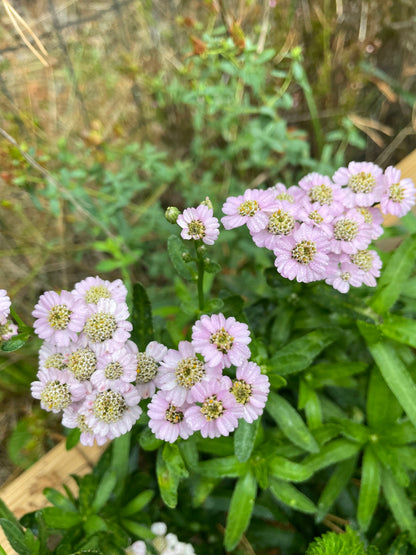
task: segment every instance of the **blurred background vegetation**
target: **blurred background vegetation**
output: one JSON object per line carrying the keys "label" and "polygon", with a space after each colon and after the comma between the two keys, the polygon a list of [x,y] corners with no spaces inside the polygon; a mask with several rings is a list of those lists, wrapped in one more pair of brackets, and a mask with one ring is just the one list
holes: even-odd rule
{"label": "blurred background vegetation", "polygon": [[[280,181],[289,186],[311,170],[330,174],[350,159],[374,161],[384,167],[396,163],[416,147],[416,36],[414,32],[416,13],[413,0],[107,0],[84,2],[77,0],[16,0],[11,4],[23,20],[14,17],[8,1],[2,0],[0,7],[0,109],[2,114],[0,144],[0,220],[1,288],[7,289],[24,320],[30,324],[33,305],[46,289],[71,289],[76,281],[97,273],[106,279],[123,278],[128,285],[140,280],[147,288],[157,314],[161,315],[175,285],[166,270],[166,239],[173,229],[162,217],[167,206],[194,206],[209,195],[217,217],[226,195],[242,193],[247,187],[268,187]],[[28,387],[37,372],[36,342],[31,343],[32,358],[19,352],[0,359],[0,438],[3,444],[0,454],[5,479],[15,465],[23,468],[38,458],[61,434],[53,416],[41,414],[28,396]],[[244,271],[255,282],[252,260],[266,255],[254,247],[243,260],[232,246],[242,239],[239,230],[219,240],[218,252],[227,262],[226,282]],[[32,38],[31,32],[44,44],[43,52]]]}

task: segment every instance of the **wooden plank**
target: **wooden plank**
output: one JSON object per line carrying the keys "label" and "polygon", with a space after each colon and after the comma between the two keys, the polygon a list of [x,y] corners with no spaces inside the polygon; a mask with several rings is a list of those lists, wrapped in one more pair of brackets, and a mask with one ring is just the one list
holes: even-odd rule
{"label": "wooden plank", "polygon": [[[396,166],[401,172],[401,178],[411,178],[416,185],[416,150],[412,152],[397,164]],[[390,226],[397,225],[399,221],[398,217],[391,215],[386,215],[384,219],[383,225],[388,227]],[[416,216],[416,206],[412,207],[412,211]]]}
{"label": "wooden plank", "polygon": [[[42,492],[47,487],[52,487],[64,493],[63,484],[67,485],[75,494],[77,490],[77,485],[70,475],[74,474],[82,476],[90,472],[107,446],[97,447],[99,446],[86,447],[79,445],[67,452],[64,440],[52,449],[38,461],[9,484],[0,490],[0,497],[18,519],[26,513],[45,507],[49,504]],[[0,526],[0,544],[5,550],[8,555],[15,555],[15,551],[9,545]]]}

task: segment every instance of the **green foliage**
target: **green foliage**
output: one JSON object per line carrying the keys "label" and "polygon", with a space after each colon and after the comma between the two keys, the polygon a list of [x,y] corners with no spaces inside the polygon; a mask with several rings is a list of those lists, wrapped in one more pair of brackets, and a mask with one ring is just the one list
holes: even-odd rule
{"label": "green foliage", "polygon": [[306,554],[311,555],[364,555],[372,553],[372,554],[376,555],[377,551],[367,550],[358,533],[349,527],[348,526],[346,532],[342,534],[338,534],[333,532],[328,532],[321,537],[315,539],[313,543],[309,545]]}

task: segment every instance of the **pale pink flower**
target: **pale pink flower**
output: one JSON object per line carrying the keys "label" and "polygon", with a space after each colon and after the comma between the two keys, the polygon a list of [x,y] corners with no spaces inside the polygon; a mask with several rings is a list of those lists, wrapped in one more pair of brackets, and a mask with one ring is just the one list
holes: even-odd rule
{"label": "pale pink flower", "polygon": [[296,220],[298,213],[298,209],[297,205],[293,204],[286,200],[281,201],[277,201],[277,206],[275,210],[268,215],[268,222],[265,228],[257,232],[251,234],[254,242],[259,247],[264,247],[270,250],[273,250],[280,237],[291,234],[297,225]]}
{"label": "pale pink flower", "polygon": [[332,229],[331,223],[335,216],[334,210],[329,206],[324,204],[322,205],[318,202],[312,203],[308,201],[298,208],[298,220],[313,226],[321,230],[327,237],[331,237],[333,228]]}
{"label": "pale pink flower", "polygon": [[385,214],[391,214],[400,217],[404,216],[415,204],[416,200],[416,190],[413,181],[409,178],[401,179],[401,171],[393,166],[389,166],[385,171],[384,176],[384,191],[380,203],[381,211]]}
{"label": "pale pink flower", "polygon": [[250,334],[247,324],[238,322],[234,317],[225,318],[222,313],[209,316],[204,314],[194,325],[192,329],[192,343],[196,352],[201,354],[205,359],[207,365],[214,367],[227,368],[233,365],[238,366],[250,358],[251,353],[248,345],[251,341]]}
{"label": "pale pink flower", "polygon": [[134,382],[136,378],[137,358],[135,354],[130,352],[126,347],[110,353],[106,353],[100,356],[97,362],[97,369],[91,376],[90,380],[94,387],[99,391],[103,391],[107,389],[111,389],[122,392],[128,390],[131,382]]}
{"label": "pale pink flower", "polygon": [[379,256],[376,251],[364,249],[357,252],[357,253],[350,255],[351,262],[363,272],[363,283],[368,286],[373,287],[377,285],[375,278],[380,276],[380,270],[382,266],[382,262]]}
{"label": "pale pink flower", "polygon": [[[76,342],[71,343],[68,347],[62,348],[63,356],[63,363],[68,371],[69,370],[78,381],[88,381],[97,368],[97,355],[95,351],[91,346],[87,338],[84,334],[80,334],[78,337]],[[51,360],[56,360],[59,364],[59,358],[55,357]]]}
{"label": "pale pink flower", "polygon": [[299,181],[299,187],[305,192],[305,196],[301,200],[303,205],[308,202],[312,204],[318,203],[319,205],[329,207],[334,217],[342,213],[344,208],[344,193],[339,185],[334,184],[328,176],[325,176],[316,172],[313,172],[308,174]]}
{"label": "pale pink flower", "polygon": [[148,554],[147,547],[145,542],[141,540],[138,540],[126,548],[126,555],[146,555]]}
{"label": "pale pink flower", "polygon": [[351,262],[347,255],[332,255],[330,258],[330,263],[327,270],[328,276],[325,281],[328,285],[332,285],[332,287],[342,293],[348,293],[350,286],[357,287],[362,285],[364,278],[364,272]]}
{"label": "pale pink flower", "polygon": [[54,368],[42,368],[37,375],[39,381],[32,382],[31,387],[31,393],[34,398],[41,400],[41,407],[45,410],[57,413],[85,397],[86,390],[84,386],[75,379],[69,371],[61,371]]}
{"label": "pale pink flower", "polygon": [[372,225],[365,222],[364,216],[356,210],[352,209],[333,220],[333,238],[331,242],[331,248],[334,253],[338,254],[342,253],[351,254],[355,253],[359,250],[367,248],[371,241],[373,230]]}
{"label": "pale pink flower", "polygon": [[100,446],[105,444],[110,438],[110,437],[97,434],[86,424],[86,415],[92,412],[89,400],[79,403],[75,403],[63,410],[62,423],[65,427],[70,429],[77,428],[81,431],[80,440],[80,444],[87,446],[93,446],[95,441]]}
{"label": "pale pink flower", "polygon": [[278,183],[273,186],[265,190],[273,192],[276,200],[284,201],[288,202],[292,204],[299,204],[300,199],[303,197],[304,193],[300,187],[296,186],[291,186],[288,188],[282,183]]}
{"label": "pale pink flower", "polygon": [[150,342],[146,347],[145,352],[139,352],[138,348],[132,341],[128,341],[126,346],[128,350],[134,354],[136,359],[136,374],[135,378],[136,382],[136,389],[139,393],[142,399],[146,399],[150,397],[155,393],[156,387],[159,387],[158,383],[158,379],[160,364],[162,360],[168,351],[167,347],[155,341]]}
{"label": "pale pink flower", "polygon": [[239,227],[246,224],[250,232],[254,233],[266,228],[268,221],[268,212],[274,212],[276,204],[275,193],[271,190],[247,189],[244,194],[237,197],[228,197],[222,208],[224,214],[227,214],[220,220],[227,230]]}
{"label": "pale pink flower", "polygon": [[326,276],[326,268],[329,261],[328,256],[329,246],[330,242],[324,233],[318,229],[304,223],[291,235],[286,237],[282,237],[274,251],[276,257],[275,264],[279,273],[283,276],[291,280],[295,279],[299,282],[310,282],[322,279]]}
{"label": "pale pink flower", "polygon": [[91,276],[75,284],[74,289],[72,292],[74,298],[83,300],[84,303],[89,304],[97,304],[100,299],[111,299],[118,303],[126,303],[127,290],[123,282],[119,279],[111,282],[103,279],[97,276],[93,277]]}
{"label": "pale pink flower", "polygon": [[10,313],[10,310],[11,302],[6,290],[2,289],[0,289],[0,324],[5,324]]}
{"label": "pale pink flower", "polygon": [[228,436],[238,425],[238,419],[243,415],[243,407],[228,390],[225,386],[225,382],[218,380],[211,380],[213,381],[201,382],[194,386],[193,393],[196,402],[200,404],[189,407],[185,412],[185,419],[190,427],[195,431],[200,431],[203,438],[207,437],[212,438],[222,436]]}
{"label": "pale pink flower", "polygon": [[365,223],[371,225],[372,232],[371,233],[371,239],[374,240],[380,237],[384,232],[382,225],[383,221],[383,217],[378,206],[376,207],[360,207],[358,206],[354,208],[357,212],[363,216]]}
{"label": "pale pink flower", "polygon": [[339,168],[335,173],[332,179],[337,185],[346,187],[344,190],[344,203],[346,207],[365,206],[363,207],[371,206],[381,200],[384,188],[383,171],[379,166],[369,162],[350,162],[347,167]]}
{"label": "pale pink flower", "polygon": [[184,412],[191,404],[185,403],[179,407],[170,400],[168,391],[158,391],[153,397],[148,406],[148,415],[150,420],[148,425],[157,438],[172,443],[179,437],[186,440],[193,432],[184,418]]}
{"label": "pale pink flower", "polygon": [[219,233],[219,222],[217,218],[213,216],[213,210],[204,204],[200,204],[197,208],[188,208],[184,210],[183,214],[179,215],[177,219],[177,224],[182,228],[181,237],[186,240],[201,240],[208,245],[213,245],[218,237]]}
{"label": "pale pink flower", "polygon": [[66,358],[65,353],[67,350],[67,348],[58,347],[54,344],[49,343],[48,341],[44,341],[41,346],[39,352],[39,368],[55,368],[61,370],[66,369]]}
{"label": "pale pink flower", "polygon": [[111,299],[106,299],[100,298],[96,304],[90,304],[88,317],[83,328],[83,332],[98,355],[108,352],[112,352],[121,349],[129,338],[132,328],[132,324],[127,320],[129,317],[129,311],[126,303],[117,303]]}
{"label": "pale pink flower", "polygon": [[269,378],[265,375],[261,374],[261,369],[256,363],[248,361],[236,368],[236,379],[230,382],[230,391],[234,396],[236,400],[243,408],[242,418],[248,422],[251,423],[261,415],[266,404],[270,387]]}
{"label": "pale pink flower", "polygon": [[7,320],[4,324],[0,324],[0,339],[3,341],[7,341],[18,334],[18,326],[10,321],[11,320]]}
{"label": "pale pink flower", "polygon": [[193,401],[192,391],[195,384],[203,380],[207,380],[211,376],[217,371],[206,367],[204,362],[197,357],[193,344],[187,341],[181,341],[178,346],[178,350],[169,349],[162,362],[159,371],[157,382],[158,387],[167,393],[167,398],[176,406],[181,407],[185,402],[189,403]]}
{"label": "pale pink flower", "polygon": [[65,347],[77,340],[78,332],[82,331],[85,322],[86,314],[86,309],[82,301],[75,299],[71,293],[64,290],[59,294],[54,291],[45,292],[40,298],[32,313],[35,319],[34,326],[36,334],[41,338],[60,347]]}
{"label": "pale pink flower", "polygon": [[124,392],[116,391],[109,389],[105,391],[93,391],[89,397],[86,406],[90,410],[86,411],[85,418],[85,423],[95,434],[113,439],[122,435],[130,431],[132,427],[141,415],[142,411],[138,404],[140,400],[140,395],[132,384],[129,390]]}

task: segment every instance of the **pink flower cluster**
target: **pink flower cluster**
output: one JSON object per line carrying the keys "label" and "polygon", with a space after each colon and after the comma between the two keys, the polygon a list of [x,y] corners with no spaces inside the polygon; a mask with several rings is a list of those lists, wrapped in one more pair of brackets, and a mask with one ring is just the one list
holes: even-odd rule
{"label": "pink flower cluster", "polygon": [[390,214],[401,217],[407,213],[416,202],[416,189],[411,179],[401,179],[401,171],[391,166],[384,171],[376,165],[368,162],[351,162],[347,167],[339,168],[331,178],[315,172],[307,175],[296,185],[288,188],[280,183],[266,190],[248,189],[243,195],[228,198],[223,206],[224,216],[221,221],[227,231],[246,224],[256,245],[274,251],[276,269],[283,277],[300,282],[323,280],[342,293],[346,293],[350,286],[375,286],[382,264],[377,252],[369,249],[370,243],[382,234],[383,215]]}
{"label": "pink flower cluster", "polygon": [[[156,437],[172,443],[179,437],[187,438],[197,430],[202,436],[211,438],[228,435],[237,428],[239,419],[242,418],[251,423],[259,417],[266,403],[270,385],[267,376],[263,375],[258,364],[249,361],[251,354],[248,344],[251,340],[247,324],[236,321],[234,317],[225,318],[223,314],[216,314],[211,316],[203,315],[192,327],[192,341],[181,341],[177,350],[169,349],[161,361],[159,370],[155,378],[155,384],[159,389],[153,397],[148,407],[149,425]],[[235,375],[233,379],[226,373],[232,366],[236,368]]]}
{"label": "pink flower cluster", "polygon": [[[255,362],[250,362],[250,335],[247,325],[221,315],[203,316],[193,325],[192,341],[181,341],[177,350],[170,349],[155,341],[150,342],[142,353],[129,338],[132,325],[128,320],[129,312],[125,301],[127,292],[121,280],[110,282],[97,277],[90,277],[76,284],[73,291],[47,292],[42,295],[33,312],[35,331],[44,342],[39,353],[39,372],[31,387],[33,397],[40,400],[43,409],[57,413],[63,411],[62,422],[65,427],[81,429],[81,444],[92,445],[95,441],[100,445],[129,431],[142,413],[139,401],[151,398],[148,407],[149,425],[157,438],[173,443],[178,437],[185,439],[198,430],[204,438],[227,435],[237,427],[239,417],[251,423],[262,413],[269,392],[269,381]],[[234,380],[223,371],[232,366],[236,368]]]}
{"label": "pink flower cluster", "polygon": [[126,302],[127,291],[121,280],[110,282],[97,277],[89,277],[75,285],[74,291],[47,292],[42,295],[32,314],[36,319],[34,323],[35,332],[44,342],[39,353],[38,381],[32,382],[31,389],[33,397],[40,400],[43,409],[57,413],[63,412],[62,423],[69,428],[79,428],[81,432],[81,442],[85,445],[92,445],[95,441],[100,445],[129,431],[143,411],[138,405],[141,397],[135,386],[137,364],[136,359],[137,347],[129,339],[132,326],[128,320],[129,312]]}

